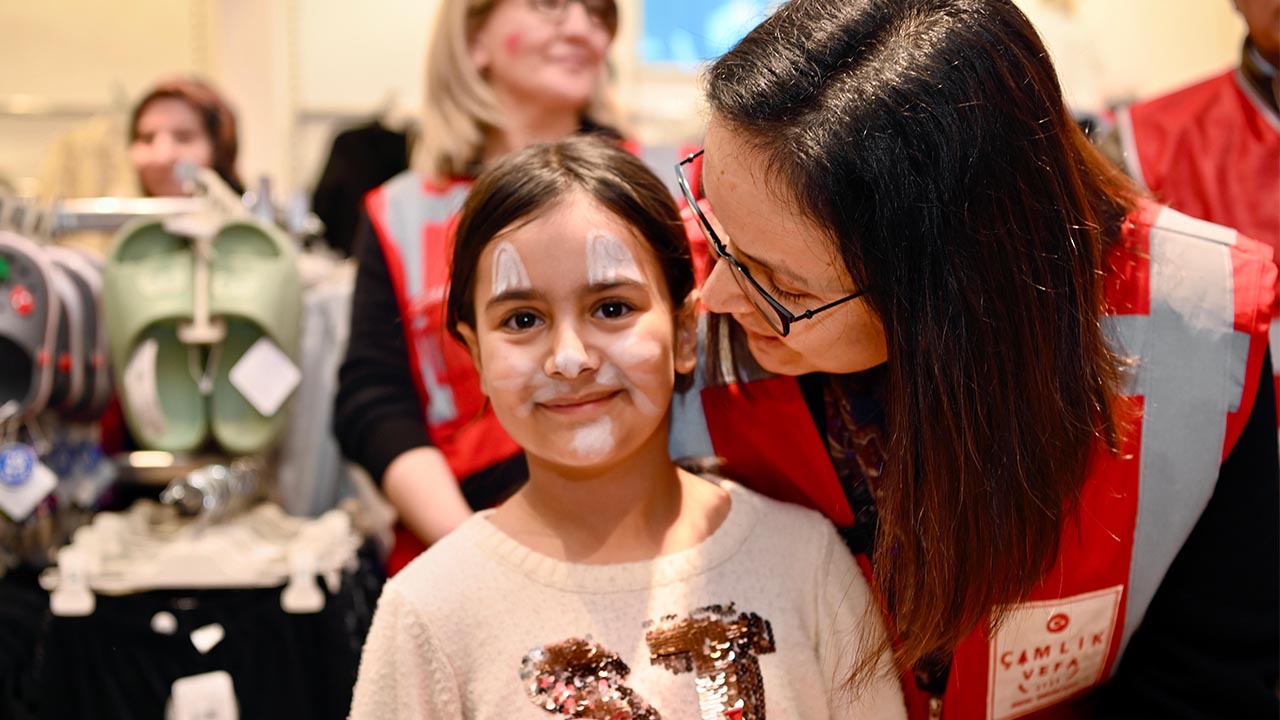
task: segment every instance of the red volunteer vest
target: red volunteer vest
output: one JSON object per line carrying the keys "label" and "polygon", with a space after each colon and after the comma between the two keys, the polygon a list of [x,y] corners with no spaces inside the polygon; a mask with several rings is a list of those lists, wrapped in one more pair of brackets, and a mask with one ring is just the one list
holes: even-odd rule
{"label": "red volunteer vest", "polygon": [[[1148,188],[1159,200],[1186,214],[1235,229],[1280,251],[1280,118],[1237,71],[1233,70],[1173,93],[1120,110],[1117,119],[1129,174]],[[1280,345],[1280,306],[1273,320],[1273,345]]]}
{"label": "red volunteer vest", "polygon": [[[1270,249],[1227,229],[1148,203],[1129,216],[1121,239],[1109,252],[1108,333],[1126,355],[1137,357],[1138,369],[1124,397],[1139,420],[1117,456],[1099,448],[1082,494],[1081,512],[1068,522],[1056,564],[1026,602],[1015,606],[997,634],[976,630],[957,649],[943,701],[944,718],[1006,720],[1041,713],[1037,717],[1083,717],[1080,697],[1111,674],[1169,567],[1213,493],[1221,461],[1234,445],[1251,410],[1267,345],[1267,330],[1276,277]],[[853,517],[795,378],[773,377],[750,382],[749,398],[740,386],[708,387],[675,403],[673,454],[723,457],[725,474],[773,496],[819,509],[838,524],[847,525]],[[928,701],[908,675],[903,678],[911,718],[928,718]]]}
{"label": "red volunteer vest", "polygon": [[[519,453],[520,449],[488,409],[474,365],[464,345],[448,334],[445,324],[445,306],[457,217],[473,182],[463,179],[443,185],[430,184],[411,171],[399,175],[366,196],[366,208],[385,258],[403,322],[408,359],[432,443],[443,453],[454,475],[460,479]],[[395,543],[388,561],[388,573],[392,575],[425,549],[425,545],[404,527],[397,524]]]}

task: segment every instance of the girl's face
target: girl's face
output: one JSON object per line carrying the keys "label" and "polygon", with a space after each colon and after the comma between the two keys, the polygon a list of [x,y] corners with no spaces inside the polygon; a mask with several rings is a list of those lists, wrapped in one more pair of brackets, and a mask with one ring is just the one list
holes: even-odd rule
{"label": "girl's face", "polygon": [[551,106],[579,111],[587,105],[604,72],[604,61],[613,35],[602,14],[612,7],[612,2],[548,2],[544,0],[499,0],[470,43],[472,60],[491,86],[501,94],[534,107]]}
{"label": "girl's face", "polygon": [[497,235],[480,255],[473,298],[477,327],[459,326],[479,370],[483,389],[503,426],[531,457],[565,468],[601,468],[656,442],[666,447],[667,417],[676,373],[692,372],[696,363],[696,302],[687,302],[678,319],[670,301],[660,264],[645,240],[628,224],[576,191],[532,220]]}
{"label": "girl's face", "polygon": [[134,141],[130,145],[130,158],[145,193],[154,197],[177,196],[184,194],[183,187],[174,175],[175,162],[187,161],[199,167],[209,167],[213,161],[213,143],[195,109],[179,98],[163,97],[149,102],[138,118]]}
{"label": "girl's face", "polygon": [[[782,305],[795,314],[822,306],[857,291],[825,232],[797,208],[760,153],[741,141],[729,126],[712,120],[705,139],[702,180],[710,220],[727,248]],[[861,297],[794,324],[785,338],[773,331],[735,280],[726,262],[718,262],[702,287],[702,300],[710,311],[730,315],[743,327],[751,354],[763,368],[777,374],[796,375],[818,372],[841,374],[864,370],[886,361],[888,354],[884,326]]]}

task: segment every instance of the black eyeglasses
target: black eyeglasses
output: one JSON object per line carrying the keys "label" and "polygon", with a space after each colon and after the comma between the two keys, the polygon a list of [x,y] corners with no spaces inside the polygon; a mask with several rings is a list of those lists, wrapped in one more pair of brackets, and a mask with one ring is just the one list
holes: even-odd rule
{"label": "black eyeglasses", "polygon": [[592,21],[608,29],[611,34],[616,31],[618,20],[618,14],[615,0],[529,0],[531,6],[555,22],[559,23],[563,21],[568,12],[569,6],[575,2],[581,3]]}
{"label": "black eyeglasses", "polygon": [[675,167],[679,186],[689,206],[695,215],[704,235],[718,256],[727,262],[735,280],[752,305],[775,332],[784,337],[788,335],[792,324],[810,318],[822,312],[855,299],[865,294],[866,290],[862,290],[816,308],[806,310],[798,314],[790,311],[761,286],[742,263],[730,254],[698,203],[685,172],[685,167],[702,155],[702,150],[688,156]]}

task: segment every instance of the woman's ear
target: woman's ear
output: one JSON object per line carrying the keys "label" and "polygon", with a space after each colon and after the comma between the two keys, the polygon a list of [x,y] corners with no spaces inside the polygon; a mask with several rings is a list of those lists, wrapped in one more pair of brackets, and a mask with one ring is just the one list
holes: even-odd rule
{"label": "woman's ear", "polygon": [[675,369],[677,373],[686,374],[693,372],[696,368],[698,359],[698,331],[700,312],[700,291],[695,288],[687,296],[675,316]]}
{"label": "woman's ear", "polygon": [[477,336],[473,328],[465,323],[459,322],[457,325],[457,331],[461,336],[476,369],[480,380],[480,386],[481,390],[486,396],[488,395]]}
{"label": "woman's ear", "polygon": [[483,26],[467,39],[467,52],[470,60],[477,73],[483,75],[487,71],[492,59],[486,43],[487,38],[484,34],[485,27]]}

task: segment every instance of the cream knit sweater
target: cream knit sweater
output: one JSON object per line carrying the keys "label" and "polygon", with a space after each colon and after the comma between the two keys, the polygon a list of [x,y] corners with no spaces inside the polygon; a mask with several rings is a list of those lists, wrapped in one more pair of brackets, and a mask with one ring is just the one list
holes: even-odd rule
{"label": "cream knit sweater", "polygon": [[351,713],[356,720],[421,719],[497,720],[583,718],[606,720],[822,720],[826,718],[906,718],[901,689],[883,656],[879,678],[855,693],[843,690],[842,676],[858,661],[859,636],[868,618],[883,633],[876,615],[865,613],[870,599],[868,584],[829,523],[816,512],[765,498],[733,482],[722,481],[733,506],[721,526],[700,546],[645,562],[604,565],[570,564],[534,552],[500,531],[481,512],[414,561],[385,586],[364,651]]}

